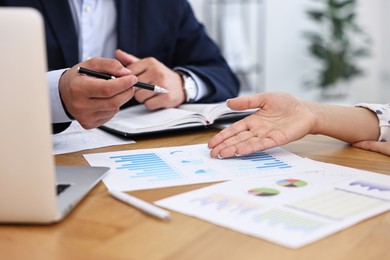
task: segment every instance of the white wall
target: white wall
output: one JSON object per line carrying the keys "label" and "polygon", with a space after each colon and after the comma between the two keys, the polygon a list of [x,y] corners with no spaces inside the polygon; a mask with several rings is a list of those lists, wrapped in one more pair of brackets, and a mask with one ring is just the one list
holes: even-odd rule
{"label": "white wall", "polygon": [[238,75],[242,83],[242,90],[247,91],[258,92],[263,90],[262,85],[258,82],[262,82],[263,71],[264,29],[263,0],[189,0],[192,5],[199,20],[204,23],[209,34],[217,43],[220,47],[225,57],[232,68]]}
{"label": "white wall", "polygon": [[[307,17],[305,12],[314,0],[262,0],[262,8],[257,11],[261,18],[257,27],[263,36],[259,55],[256,55],[262,65],[261,77],[257,79],[258,84],[253,87],[256,91],[285,91],[293,93],[303,98],[318,99],[319,90],[309,90],[303,87],[303,79],[312,72],[317,63],[310,56],[307,51],[307,40],[302,37],[303,32],[313,28],[312,22]],[[362,102],[390,102],[390,28],[390,0],[360,0],[358,8],[358,22],[361,26],[370,36],[373,43],[371,47],[371,56],[358,63],[366,69],[366,75],[355,80],[350,88],[350,94],[349,99],[343,102],[349,103]],[[202,2],[207,0],[190,0],[198,16],[202,21]]]}
{"label": "white wall", "polygon": [[381,12],[381,23],[382,27],[380,32],[383,36],[381,61],[381,67],[383,68],[382,79],[382,87],[379,92],[379,93],[382,98],[378,101],[385,102],[390,102],[390,14],[389,16],[390,10],[390,0],[383,0],[383,8]]}
{"label": "white wall", "polygon": [[[264,36],[266,49],[265,64],[265,85],[267,91],[288,91],[305,98],[318,99],[318,91],[308,90],[302,86],[303,79],[307,74],[312,72],[312,68],[316,66],[316,62],[308,56],[307,49],[307,42],[302,36],[302,32],[311,28],[311,21],[308,20],[304,12],[313,1],[311,0],[297,0],[293,1],[275,0],[267,0],[265,10],[266,32]],[[390,95],[385,96],[384,93],[388,93],[389,89],[384,80],[385,65],[390,65],[383,61],[385,34],[385,21],[390,11],[384,7],[389,0],[360,0],[358,8],[358,22],[370,36],[372,40],[371,51],[370,57],[358,62],[362,67],[366,69],[366,76],[358,78],[351,83],[350,96],[346,103],[353,103],[362,101],[371,102],[388,102]]]}
{"label": "white wall", "polygon": [[373,40],[372,52],[373,52],[371,59],[366,63],[368,75],[366,77],[356,84],[356,90],[353,94],[357,101],[382,102],[380,103],[390,102],[390,44],[390,31],[389,27],[390,21],[390,0],[381,0],[369,1],[361,1],[359,10],[361,15],[362,21]]}
{"label": "white wall", "polygon": [[308,21],[304,14],[305,5],[308,0],[296,0],[292,1],[276,0],[270,0],[265,2],[265,33],[264,37],[265,45],[264,75],[265,81],[265,91],[285,91],[293,93],[303,97],[308,98],[310,93],[306,91],[302,93],[302,88],[301,84],[305,75],[312,69],[312,62],[307,54],[306,43],[302,36],[303,31],[308,28]]}

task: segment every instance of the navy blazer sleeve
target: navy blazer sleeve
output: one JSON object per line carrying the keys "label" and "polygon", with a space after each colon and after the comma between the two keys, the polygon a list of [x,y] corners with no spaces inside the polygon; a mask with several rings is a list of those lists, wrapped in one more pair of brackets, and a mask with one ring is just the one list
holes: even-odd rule
{"label": "navy blazer sleeve", "polygon": [[[218,47],[207,34],[205,28],[196,18],[187,0],[116,0],[117,9],[118,43],[117,47],[140,58],[154,57],[171,69],[180,66],[189,69],[202,79],[211,89],[211,94],[199,101],[205,103],[223,101],[238,95],[239,87],[238,79],[231,70],[222,55]],[[71,67],[79,62],[78,57],[78,39],[67,0],[0,0],[0,4],[4,6],[29,6],[38,9],[42,14],[45,20],[46,40],[49,70]]]}
{"label": "navy blazer sleeve", "polygon": [[119,32],[118,47],[141,58],[148,57],[154,57],[170,68],[181,66],[187,68],[197,74],[212,90],[212,94],[199,102],[214,102],[223,101],[229,98],[237,96],[239,89],[239,83],[236,77],[231,70],[223,57],[218,47],[207,34],[204,26],[197,21],[189,4],[186,0],[151,0],[127,1],[118,1],[118,18]]}

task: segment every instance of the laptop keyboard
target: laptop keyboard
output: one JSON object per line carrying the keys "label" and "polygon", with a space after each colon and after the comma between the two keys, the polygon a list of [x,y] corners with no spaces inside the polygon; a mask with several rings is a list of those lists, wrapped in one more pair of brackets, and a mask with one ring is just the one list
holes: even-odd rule
{"label": "laptop keyboard", "polygon": [[64,191],[72,185],[70,184],[57,184],[56,186],[57,192],[57,196],[63,192]]}

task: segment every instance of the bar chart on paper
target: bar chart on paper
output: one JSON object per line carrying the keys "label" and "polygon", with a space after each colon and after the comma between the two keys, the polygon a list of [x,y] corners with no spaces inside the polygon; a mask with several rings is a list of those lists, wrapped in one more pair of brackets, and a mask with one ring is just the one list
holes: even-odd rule
{"label": "bar chart on paper", "polygon": [[146,153],[142,154],[125,155],[113,156],[109,157],[114,160],[114,162],[120,165],[115,168],[118,170],[126,170],[133,173],[128,175],[128,178],[133,179],[146,179],[151,182],[156,181],[177,179],[181,179],[183,176],[181,175],[171,167],[155,153]]}
{"label": "bar chart on paper", "polygon": [[125,151],[108,153],[88,154],[84,155],[91,166],[106,166],[111,167],[109,174],[103,181],[109,188],[125,191],[155,188],[220,181],[253,176],[281,173],[300,170],[304,171],[313,170],[314,165],[305,163],[304,159],[280,148],[276,148],[272,150],[255,153],[245,156],[231,158],[222,160],[210,158],[209,151],[205,143],[201,145],[195,145]]}

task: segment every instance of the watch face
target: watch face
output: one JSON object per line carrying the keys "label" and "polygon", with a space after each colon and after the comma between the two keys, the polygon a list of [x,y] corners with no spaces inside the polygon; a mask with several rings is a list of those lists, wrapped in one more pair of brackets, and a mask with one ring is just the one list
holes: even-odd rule
{"label": "watch face", "polygon": [[195,100],[195,99],[197,95],[197,87],[195,82],[192,78],[188,76],[184,76],[185,78],[184,82],[185,86],[184,87],[186,94],[187,100],[186,100],[187,102]]}

